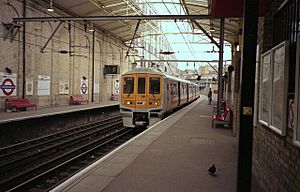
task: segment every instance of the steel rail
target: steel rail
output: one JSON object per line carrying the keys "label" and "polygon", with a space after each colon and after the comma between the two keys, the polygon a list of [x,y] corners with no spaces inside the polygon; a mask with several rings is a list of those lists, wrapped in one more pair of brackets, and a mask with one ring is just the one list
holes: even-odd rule
{"label": "steel rail", "polygon": [[[96,133],[108,131],[106,130],[111,126],[119,125],[121,122],[121,120],[117,120],[112,122],[106,122],[108,123],[102,126],[104,127],[99,128],[95,127],[97,126],[89,128],[88,129],[65,136],[57,138],[57,140],[52,140],[50,145],[41,149],[35,150],[34,152],[15,159],[10,160],[1,164],[0,165],[0,170],[2,170],[2,171],[12,165],[18,165],[18,162],[26,162],[26,159],[45,153],[52,150],[60,147],[61,146],[65,146],[69,143],[71,143],[77,140],[80,141],[80,138],[87,137]],[[63,141],[59,142],[59,141],[63,139]],[[96,129],[96,130],[93,129],[97,128]]]}
{"label": "steel rail", "polygon": [[63,135],[63,137],[76,133],[87,130],[87,128],[91,128],[94,126],[98,126],[104,124],[108,121],[113,121],[120,118],[121,116],[117,115],[119,116],[115,116],[104,119],[97,122],[86,123],[86,124],[76,126],[69,129],[65,130],[55,133],[42,137],[37,138],[27,141],[9,146],[2,148],[0,148],[0,164],[3,162],[2,159],[8,160],[12,155],[23,153],[27,151],[32,150],[42,145],[46,145],[48,143],[53,142],[60,139],[62,137],[59,135]]}
{"label": "steel rail", "polygon": [[[79,154],[78,154],[72,158],[62,162],[57,165],[56,166],[49,169],[19,184],[8,190],[7,192],[17,191],[21,190],[27,185],[31,183],[33,183],[40,178],[48,174],[50,174],[56,170],[64,166],[67,166],[67,164],[72,162],[87,154],[92,152],[93,151],[106,145],[107,144],[112,142],[126,134],[127,134],[133,130],[123,129],[110,135],[106,137],[109,138],[109,139],[100,144],[93,147],[91,149],[83,150],[84,149],[95,143],[100,141],[94,141],[94,142],[87,145],[83,146],[79,149],[74,150],[68,153],[51,160],[43,165],[39,165],[41,166],[45,166],[55,161],[58,161],[71,154],[73,154],[77,152],[77,151],[81,149],[83,152]],[[102,141],[103,139],[100,140]]]}
{"label": "steel rail", "polygon": [[[15,181],[21,181],[21,183],[17,184],[16,187],[11,188],[14,190],[32,181],[33,178],[39,178],[37,177],[30,177],[31,174],[39,172],[39,170],[47,169],[49,169],[45,167],[49,166],[53,168],[50,168],[51,171],[54,168],[50,165],[61,160],[65,162],[64,158],[67,158],[67,162],[69,161],[67,157],[72,155],[74,153],[76,157],[80,154],[75,154],[80,150],[82,150],[86,148],[88,152],[89,146],[96,145],[98,141],[99,142],[106,142],[105,140],[110,137],[118,133],[119,132],[114,132],[110,134],[103,137],[99,138],[80,146],[75,148],[68,152],[64,152],[64,153],[49,160],[45,162],[37,164],[37,165],[27,170],[19,172],[18,174],[10,178],[5,179],[1,181],[0,182],[2,187],[5,188],[9,189],[10,183],[15,183]],[[110,124],[112,125],[107,125],[109,129],[116,127],[119,127],[119,124]],[[41,174],[41,172],[37,175],[44,175],[44,173],[49,171],[44,170]],[[29,180],[25,179],[27,178],[31,178]],[[54,166],[57,167],[57,166],[58,165]],[[72,159],[75,157],[71,158]]]}

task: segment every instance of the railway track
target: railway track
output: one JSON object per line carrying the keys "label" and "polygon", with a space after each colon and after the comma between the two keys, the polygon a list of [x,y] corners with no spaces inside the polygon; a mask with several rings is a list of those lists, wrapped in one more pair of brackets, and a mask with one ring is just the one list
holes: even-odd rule
{"label": "railway track", "polygon": [[137,131],[123,128],[122,124],[122,120],[120,116],[116,116],[94,123],[86,124],[82,126],[78,126],[71,129],[47,136],[0,149],[0,191],[47,191],[59,184],[69,177],[88,165],[137,134]]}

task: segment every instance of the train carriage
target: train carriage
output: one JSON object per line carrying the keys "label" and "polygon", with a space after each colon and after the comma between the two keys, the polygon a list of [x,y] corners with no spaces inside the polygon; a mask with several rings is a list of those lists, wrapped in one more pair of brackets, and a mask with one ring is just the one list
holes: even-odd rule
{"label": "train carriage", "polygon": [[129,127],[147,126],[153,124],[162,118],[165,113],[194,100],[199,96],[199,89],[196,84],[189,81],[168,75],[160,71],[150,68],[136,68],[122,75],[121,84],[121,93],[120,110],[123,120],[124,126]]}

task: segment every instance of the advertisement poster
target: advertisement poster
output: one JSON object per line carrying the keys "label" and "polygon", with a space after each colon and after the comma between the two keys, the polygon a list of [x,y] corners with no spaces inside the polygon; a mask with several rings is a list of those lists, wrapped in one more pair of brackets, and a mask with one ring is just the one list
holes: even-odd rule
{"label": "advertisement poster", "polygon": [[271,96],[272,94],[271,101],[271,109],[270,113],[271,113],[270,123],[270,127],[274,129],[276,131],[283,135],[285,134],[286,124],[286,113],[284,112],[286,109],[287,105],[286,101],[287,101],[287,85],[288,79],[287,77],[288,73],[288,64],[287,59],[288,55],[287,48],[288,46],[286,42],[283,42],[272,49],[273,51],[272,58],[273,64],[272,73],[271,78],[272,76],[271,83],[272,87]]}
{"label": "advertisement poster", "polygon": [[59,94],[62,95],[68,95],[69,93],[69,81],[67,80],[63,81],[60,81],[59,84]]}
{"label": "advertisement poster", "polygon": [[10,96],[16,96],[17,92],[17,87],[16,83],[17,75],[13,73],[8,73],[0,72],[0,96],[5,96],[3,97]]}
{"label": "advertisement poster", "polygon": [[38,95],[41,96],[49,96],[50,94],[50,78],[49,76],[45,76],[39,75],[38,78]]}
{"label": "advertisement poster", "polygon": [[262,60],[261,58],[262,63],[261,68],[261,74],[260,88],[259,99],[260,97],[259,106],[259,122],[260,122],[268,126],[269,124],[269,119],[270,99],[270,80],[271,56],[271,51],[268,51],[262,55]]}
{"label": "advertisement poster", "polygon": [[32,96],[33,94],[33,80],[31,79],[26,79],[26,95],[28,96]]}

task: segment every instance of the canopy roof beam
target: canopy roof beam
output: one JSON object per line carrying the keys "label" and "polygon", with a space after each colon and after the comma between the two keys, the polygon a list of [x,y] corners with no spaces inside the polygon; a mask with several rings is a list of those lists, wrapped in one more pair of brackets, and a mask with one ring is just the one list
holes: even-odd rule
{"label": "canopy roof beam", "polygon": [[82,22],[89,21],[114,21],[119,20],[117,21],[124,20],[198,20],[207,19],[205,20],[211,19],[211,15],[145,15],[143,16],[95,16],[75,17],[37,17],[17,18],[13,18],[13,22],[32,22],[61,21],[84,21]]}

